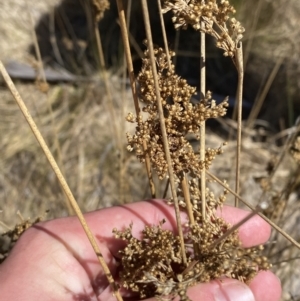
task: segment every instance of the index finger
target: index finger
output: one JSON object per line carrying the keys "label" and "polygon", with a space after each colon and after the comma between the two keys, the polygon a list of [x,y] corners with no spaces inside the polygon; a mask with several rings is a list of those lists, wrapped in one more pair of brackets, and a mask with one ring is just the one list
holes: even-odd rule
{"label": "index finger", "polygon": [[[86,217],[89,224],[94,231],[95,234],[100,236],[104,240],[111,241],[112,233],[112,229],[115,228],[121,230],[127,227],[132,223],[132,233],[135,238],[140,238],[145,225],[158,225],[164,218],[166,221],[163,226],[164,229],[173,230],[176,234],[176,220],[174,210],[172,206],[166,204],[166,202],[162,200],[150,200],[123,205],[110,208],[87,214]],[[269,239],[271,228],[263,219],[256,215],[249,220],[239,228],[239,235],[241,242],[244,247],[249,247],[265,243]],[[237,223],[245,217],[249,212],[241,209],[227,206],[224,206],[223,209],[218,211],[217,215],[222,217],[228,222],[233,225]],[[107,245],[114,256],[125,243],[120,240],[114,240],[114,242]],[[181,213],[182,223],[187,223],[187,217],[185,213]]]}

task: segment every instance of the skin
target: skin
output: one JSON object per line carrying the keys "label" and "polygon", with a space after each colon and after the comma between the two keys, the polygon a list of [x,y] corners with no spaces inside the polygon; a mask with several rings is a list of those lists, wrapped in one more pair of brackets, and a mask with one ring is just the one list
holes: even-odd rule
{"label": "skin", "polygon": [[[0,300],[62,301],[90,301],[99,300],[111,301],[116,300],[112,293],[105,276],[78,220],[74,217],[67,217],[37,224],[26,231],[20,238],[9,256],[0,267]],[[174,230],[176,226],[173,209],[160,200],[150,200],[101,210],[85,214],[87,221],[98,241],[103,256],[114,276],[117,271],[116,258],[118,258],[118,250],[124,246],[124,242],[113,237],[112,232],[113,228],[121,229],[133,222],[133,235],[139,237],[144,225],[151,225],[156,224],[164,218],[167,220],[163,227]],[[216,300],[234,301],[234,297],[216,298],[215,292],[230,286],[232,292],[240,294],[239,289],[252,293],[256,301],[276,301],[280,299],[281,290],[280,283],[277,277],[269,271],[258,274],[249,285],[251,291],[243,284],[236,280],[226,279],[217,280],[190,288],[188,295],[193,300],[211,301]],[[266,242],[270,234],[270,226],[256,215],[240,228],[239,234],[243,245],[247,247],[252,246]],[[242,219],[248,213],[240,209],[225,206],[218,214],[233,224]],[[125,300],[139,300],[139,298],[131,295],[127,292],[122,291]],[[182,218],[183,222],[187,219],[183,213]]]}

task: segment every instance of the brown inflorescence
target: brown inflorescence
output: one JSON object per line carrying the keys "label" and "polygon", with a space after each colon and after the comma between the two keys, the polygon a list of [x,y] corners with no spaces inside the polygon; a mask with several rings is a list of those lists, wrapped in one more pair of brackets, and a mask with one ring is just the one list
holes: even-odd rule
{"label": "brown inflorescence", "polygon": [[[187,258],[187,265],[182,258],[179,237],[172,232],[163,228],[164,221],[157,226],[146,226],[142,233],[142,238],[138,239],[132,236],[132,225],[123,231],[114,230],[115,237],[128,241],[125,249],[120,251],[122,269],[120,276],[123,287],[139,293],[141,298],[150,297],[155,293],[158,300],[170,300],[179,295],[181,301],[189,300],[186,293],[188,287],[200,282],[206,282],[224,276],[247,282],[255,276],[258,270],[267,269],[271,266],[265,257],[260,256],[262,247],[257,247],[246,249],[241,246],[237,230],[224,237],[224,234],[232,227],[221,218],[216,216],[216,210],[222,207],[226,199],[227,189],[218,198],[207,186],[205,191],[206,203],[206,217],[202,217],[201,191],[199,185],[201,170],[208,169],[216,155],[222,154],[222,147],[214,149],[207,148],[205,154],[205,160],[201,161],[198,153],[194,151],[186,136],[191,133],[199,140],[200,123],[210,118],[216,118],[225,115],[228,104],[227,99],[217,105],[209,91],[198,103],[190,102],[197,89],[192,87],[183,79],[176,75],[172,64],[168,64],[166,52],[160,47],[155,50],[160,95],[164,113],[164,117],[175,178],[177,185],[177,194],[180,207],[186,211],[187,204],[182,183],[186,179],[193,216],[185,226],[185,251]],[[143,105],[142,112],[137,116],[130,112],[126,118],[128,122],[137,123],[135,134],[127,134],[128,144],[128,150],[135,151],[136,155],[142,162],[147,152],[150,156],[152,167],[157,173],[160,179],[167,177],[168,170],[164,150],[157,107],[157,102],[148,49],[146,50],[141,70],[137,78],[137,82],[139,97]],[[148,148],[144,149],[143,141],[146,141]],[[173,198],[168,202],[173,205]],[[171,51],[170,56],[175,56]]]}
{"label": "brown inflorescence", "polygon": [[[174,16],[172,19],[176,29],[181,28],[186,29],[190,24],[196,31],[201,31],[212,36],[216,39],[216,46],[224,50],[224,55],[227,56],[234,57],[239,42],[242,38],[245,30],[235,18],[230,18],[230,15],[235,13],[235,9],[230,5],[229,1],[223,0],[219,1],[215,0],[209,0],[205,1],[197,0],[163,0],[164,12],[172,11]],[[201,26],[201,22],[203,22],[203,26]]]}
{"label": "brown inflorescence", "polygon": [[[199,154],[195,153],[191,144],[186,138],[187,133],[194,133],[199,140],[199,130],[201,122],[211,118],[217,118],[226,114],[226,109],[228,105],[227,98],[218,105],[212,98],[211,92],[208,91],[205,97],[195,104],[191,102],[192,96],[196,94],[196,89],[188,85],[187,81],[175,74],[174,65],[171,64],[171,69],[168,68],[167,56],[165,52],[161,47],[155,50],[155,56],[157,64],[160,93],[164,114],[166,128],[173,167],[175,175],[179,176],[181,172],[191,172],[198,175],[203,168],[208,168],[215,156],[222,153],[222,148],[214,149],[210,148],[206,150],[206,156],[204,162],[200,160]],[[127,134],[128,144],[128,150],[135,150],[137,156],[141,161],[145,160],[146,153],[150,154],[150,160],[160,179],[166,178],[168,170],[160,127],[159,117],[157,111],[157,102],[155,93],[153,75],[151,69],[149,54],[147,49],[143,61],[142,69],[137,78],[140,99],[144,105],[142,109],[147,115],[147,119],[143,120],[143,113],[136,117],[131,113],[128,114],[127,121],[137,123],[135,135]],[[148,149],[143,149],[143,141],[147,141]]]}
{"label": "brown inflorescence", "polygon": [[110,4],[108,0],[92,0],[92,4],[94,9],[95,19],[96,22],[98,22],[103,18],[104,12],[110,8]]}
{"label": "brown inflorescence", "polygon": [[[256,275],[258,270],[267,270],[270,266],[266,257],[259,255],[264,247],[242,248],[237,231],[233,232],[218,244],[211,247],[217,239],[221,237],[231,226],[215,214],[215,208],[219,202],[210,196],[215,201],[213,206],[208,205],[208,221],[203,221],[200,211],[194,209],[194,214],[197,221],[193,226],[186,224],[186,231],[185,242],[187,258],[187,265],[183,264],[181,254],[179,237],[169,230],[163,229],[164,220],[157,226],[146,226],[142,233],[142,238],[138,239],[132,236],[132,225],[123,231],[113,230],[115,237],[127,241],[127,246],[120,251],[122,268],[120,275],[122,286],[134,292],[138,292],[141,298],[156,296],[158,300],[171,300],[178,295],[181,301],[190,300],[186,293],[188,288],[196,283],[209,281],[224,276],[248,282]],[[192,250],[195,245],[197,246],[197,254]]]}

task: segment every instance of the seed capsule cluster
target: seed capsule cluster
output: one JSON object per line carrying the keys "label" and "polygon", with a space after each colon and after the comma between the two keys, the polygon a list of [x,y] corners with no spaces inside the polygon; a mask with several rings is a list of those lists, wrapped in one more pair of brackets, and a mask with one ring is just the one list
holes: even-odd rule
{"label": "seed capsule cluster", "polygon": [[[200,282],[206,282],[224,276],[236,279],[245,282],[249,281],[256,275],[258,270],[265,270],[271,267],[266,257],[260,255],[263,246],[245,249],[241,246],[237,231],[231,234],[216,246],[211,249],[211,245],[231,227],[222,219],[215,216],[215,211],[210,209],[209,222],[201,222],[201,214],[196,212],[199,222],[192,226],[187,226],[186,245],[187,265],[183,265],[181,254],[179,237],[172,232],[168,230],[163,229],[164,220],[157,226],[146,226],[142,233],[142,237],[140,240],[132,236],[132,225],[123,231],[113,230],[115,237],[127,241],[127,246],[120,253],[122,257],[121,261],[122,269],[120,273],[120,277],[123,287],[139,293],[141,298],[153,297],[153,291],[158,300],[171,300],[179,295],[181,301],[191,300],[187,297],[186,291],[189,287]],[[192,246],[197,246],[197,253],[192,252]]]}
{"label": "seed capsule cluster", "polygon": [[[225,188],[223,194],[217,196],[206,187],[206,219],[202,215],[201,192],[199,186],[199,178],[203,168],[208,169],[216,155],[222,154],[222,147],[215,149],[207,148],[205,154],[205,160],[201,161],[198,154],[193,149],[186,137],[190,132],[199,139],[200,122],[212,118],[216,118],[225,115],[228,104],[226,99],[218,105],[212,98],[211,92],[207,92],[205,97],[195,104],[191,102],[191,98],[196,92],[195,88],[188,85],[186,81],[175,74],[173,65],[169,68],[165,51],[158,47],[155,51],[155,58],[158,70],[159,86],[174,173],[176,181],[179,204],[182,210],[186,210],[186,202],[183,188],[180,184],[186,178],[193,218],[185,226],[185,250],[187,258],[187,263],[183,263],[179,237],[172,232],[163,228],[163,221],[157,226],[146,226],[142,234],[142,238],[138,239],[132,236],[132,225],[123,231],[114,230],[115,237],[128,241],[125,249],[120,251],[122,270],[120,274],[122,285],[126,288],[139,293],[141,298],[152,297],[154,292],[159,300],[171,300],[178,295],[181,301],[189,300],[186,293],[188,287],[200,282],[206,282],[224,276],[245,281],[251,280],[256,274],[258,270],[270,268],[266,258],[260,255],[261,247],[246,249],[241,246],[237,231],[232,233],[218,243],[215,242],[228,231],[231,226],[221,218],[216,216],[216,209],[223,207],[228,192]],[[148,50],[146,50],[141,71],[137,78],[139,90],[139,96],[143,106],[141,115],[136,116],[132,113],[128,114],[127,121],[137,124],[134,135],[127,134],[128,150],[134,150],[141,161],[145,160],[146,152],[150,155],[151,165],[161,179],[167,177],[167,168],[157,108],[157,103]],[[148,149],[144,149],[143,141],[147,142]],[[169,203],[174,203],[170,198]]]}
{"label": "seed capsule cluster", "polygon": [[109,9],[110,5],[109,1],[107,0],[90,0],[92,1],[92,5],[94,9],[95,21],[98,22],[102,19],[105,11]]}
{"label": "seed capsule cluster", "polygon": [[[187,173],[190,172],[198,175],[203,168],[208,168],[215,156],[222,153],[222,148],[213,149],[209,147],[206,151],[205,161],[200,160],[199,154],[195,153],[192,146],[186,138],[187,133],[194,133],[199,140],[199,133],[200,123],[210,118],[216,118],[225,115],[228,104],[227,98],[218,105],[212,98],[212,94],[208,91],[205,97],[195,104],[191,102],[192,96],[196,94],[196,89],[188,85],[187,81],[175,74],[174,65],[171,63],[171,69],[168,68],[167,56],[165,52],[161,47],[155,50],[155,57],[157,64],[160,92],[164,114],[166,128],[174,173],[178,176],[183,172]],[[137,124],[135,135],[127,134],[128,145],[127,150],[135,150],[137,156],[143,163],[147,152],[150,156],[151,164],[156,171],[160,179],[166,178],[168,170],[164,150],[159,118],[157,111],[157,102],[155,93],[153,77],[148,50],[146,50],[142,68],[137,78],[140,98],[143,104],[142,111],[147,114],[141,114],[135,117],[132,113],[128,113],[127,120],[130,122],[136,122]],[[144,150],[143,141],[147,142],[148,148]],[[147,116],[146,120],[143,119],[143,115]],[[170,53],[171,57],[175,53]]]}
{"label": "seed capsule cluster", "polygon": [[[230,15],[235,13],[235,9],[230,5],[229,1],[223,0],[219,1],[215,0],[209,0],[205,1],[199,0],[163,0],[164,12],[172,11],[174,16],[172,19],[176,29],[181,28],[186,29],[190,24],[196,31],[201,31],[212,36],[216,39],[216,46],[224,50],[224,55],[227,56],[234,57],[235,52],[239,42],[243,37],[243,33],[245,30],[240,23],[234,18],[230,18]],[[200,26],[202,21],[204,26]]]}

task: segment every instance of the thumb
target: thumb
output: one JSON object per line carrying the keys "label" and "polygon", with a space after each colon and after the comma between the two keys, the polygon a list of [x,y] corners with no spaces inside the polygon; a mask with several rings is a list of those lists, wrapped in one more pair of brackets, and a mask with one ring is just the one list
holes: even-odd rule
{"label": "thumb", "polygon": [[[191,300],[216,301],[255,301],[254,295],[249,287],[245,284],[239,281],[232,279],[225,278],[223,279],[215,280],[208,283],[202,283],[192,287],[188,289],[187,295]],[[154,301],[157,299],[151,298],[143,301]],[[180,297],[178,297],[173,300],[178,301]]]}
{"label": "thumb", "polygon": [[255,298],[251,289],[246,284],[239,281],[233,279],[223,278],[224,279],[215,280],[208,283],[200,284],[196,286],[189,289],[188,291],[188,295],[191,300],[219,301],[255,301]]}

